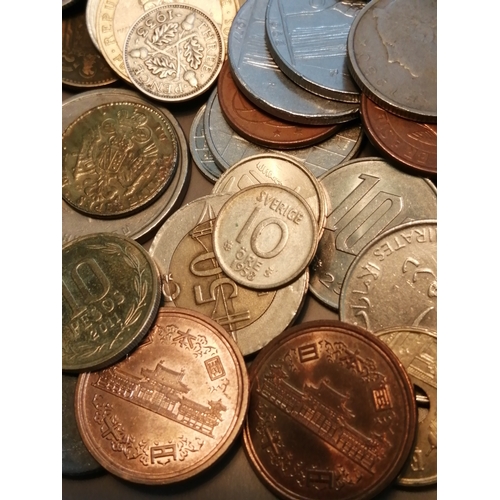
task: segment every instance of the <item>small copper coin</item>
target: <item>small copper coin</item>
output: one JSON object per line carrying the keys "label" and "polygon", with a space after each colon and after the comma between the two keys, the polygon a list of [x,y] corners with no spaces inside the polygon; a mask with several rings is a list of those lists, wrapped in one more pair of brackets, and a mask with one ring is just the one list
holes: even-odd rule
{"label": "small copper coin", "polygon": [[142,344],[125,360],[106,370],[81,375],[76,389],[76,418],[83,440],[96,459],[110,472],[126,480],[146,484],[164,484],[176,482],[193,476],[213,464],[229,447],[241,429],[248,404],[248,379],[244,361],[235,344],[218,324],[203,315],[185,309],[167,308],[159,311],[155,324]]}
{"label": "small copper coin", "polygon": [[62,247],[62,370],[76,372],[103,368],[117,361],[135,347],[147,333],[154,319],[159,306],[160,296],[160,278],[156,266],[144,248],[133,240],[110,233],[98,233],[79,238]]}
{"label": "small copper coin", "polygon": [[387,156],[399,164],[421,174],[430,175],[437,175],[437,124],[418,122],[400,117],[385,110],[363,94],[361,100],[361,117],[365,132],[373,145],[379,149]]}
{"label": "small copper coin", "polygon": [[245,450],[255,470],[267,486],[282,498],[298,500],[316,499],[355,500],[371,498],[388,486],[396,477],[411,451],[416,429],[416,404],[412,383],[398,358],[385,344],[366,330],[333,320],[308,322],[290,328],[274,339],[257,355],[250,368],[250,403],[244,431]]}
{"label": "small copper coin", "polygon": [[87,29],[85,15],[85,2],[83,5],[79,6],[64,15],[62,19],[62,84],[72,87],[90,89],[107,85],[114,83],[118,79],[116,75],[94,45]]}
{"label": "small copper coin", "polygon": [[218,79],[217,89],[219,101],[224,116],[232,128],[247,140],[261,146],[280,149],[292,149],[310,146],[328,138],[342,128],[342,125],[309,126],[285,121],[271,115],[254,105],[238,88],[231,73],[229,61],[225,61]]}

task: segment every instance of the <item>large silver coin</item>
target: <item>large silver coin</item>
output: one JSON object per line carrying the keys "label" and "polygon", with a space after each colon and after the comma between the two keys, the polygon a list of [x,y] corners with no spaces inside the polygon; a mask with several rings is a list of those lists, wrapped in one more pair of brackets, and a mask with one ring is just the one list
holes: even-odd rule
{"label": "large silver coin", "polygon": [[346,102],[360,102],[360,89],[353,80],[347,65],[347,39],[352,22],[357,13],[365,6],[366,2],[358,0],[329,0],[305,2],[301,0],[270,0],[266,14],[266,32],[269,50],[280,69],[293,81],[307,90],[324,97]]}
{"label": "large silver coin", "polygon": [[[98,232],[112,232],[135,239],[142,238],[159,225],[172,211],[178,205],[187,187],[187,182],[189,167],[188,145],[181,127],[174,116],[164,107],[156,106],[170,121],[177,135],[179,141],[180,161],[174,177],[171,183],[160,197],[151,205],[145,209],[131,216],[118,219],[110,220],[91,218],[76,211],[63,201],[62,210],[62,231],[63,243],[66,243],[80,236]],[[79,94],[65,101],[62,106],[62,126],[63,130],[79,116],[84,112],[98,105],[125,100],[129,102],[145,103],[144,99],[135,92],[127,90],[115,89],[104,89]],[[146,101],[148,105],[152,104]]]}
{"label": "large silver coin", "polygon": [[310,291],[324,304],[334,309],[339,308],[339,298],[345,275],[359,252],[382,232],[404,222],[417,219],[435,218],[437,213],[437,197],[436,188],[429,180],[402,172],[384,160],[377,158],[363,158],[348,162],[320,178],[330,200],[331,210],[327,217],[326,226],[310,270],[311,274]]}
{"label": "large silver coin", "polygon": [[353,77],[368,96],[382,107],[397,115],[424,122],[435,122],[437,118],[437,0],[374,0],[363,9],[353,22],[348,39],[348,60]]}
{"label": "large silver coin", "polygon": [[358,115],[359,108],[358,104],[343,103],[324,98],[308,92],[288,78],[278,67],[274,61],[267,47],[265,39],[265,12],[268,0],[247,0],[235,16],[229,36],[228,56],[235,81],[242,92],[256,105],[271,114],[286,120],[309,125],[320,125],[338,123],[349,121]]}

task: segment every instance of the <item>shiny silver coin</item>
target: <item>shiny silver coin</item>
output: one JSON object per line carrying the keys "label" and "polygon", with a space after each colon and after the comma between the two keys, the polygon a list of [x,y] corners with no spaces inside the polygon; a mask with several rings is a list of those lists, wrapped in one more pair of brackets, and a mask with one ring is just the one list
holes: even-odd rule
{"label": "shiny silver coin", "polygon": [[101,51],[98,40],[97,36],[96,19],[97,14],[97,10],[100,0],[87,0],[85,19],[88,32],[93,44],[100,53]]}
{"label": "shiny silver coin", "polygon": [[355,16],[365,6],[365,2],[357,0],[333,0],[318,2],[305,2],[301,0],[270,0],[266,11],[266,33],[269,50],[280,69],[297,84],[309,91],[326,98],[347,102],[360,102],[360,89],[351,76],[347,64],[347,39],[350,28]]}
{"label": "shiny silver coin", "polygon": [[238,12],[233,22],[229,36],[228,58],[231,65],[231,70],[237,85],[245,96],[256,105],[267,112],[282,119],[310,125],[320,125],[346,122],[358,116],[359,106],[355,104],[338,102],[318,96],[307,91],[292,81],[278,68],[271,55],[265,41],[265,12],[268,0],[247,0]]}

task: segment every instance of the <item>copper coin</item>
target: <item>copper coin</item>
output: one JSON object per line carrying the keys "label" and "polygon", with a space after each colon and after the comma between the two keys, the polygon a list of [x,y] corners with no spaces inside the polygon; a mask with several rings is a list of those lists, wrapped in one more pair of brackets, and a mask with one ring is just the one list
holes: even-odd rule
{"label": "copper coin", "polygon": [[245,365],[236,345],[219,325],[204,315],[184,309],[166,308],[159,311],[155,324],[142,344],[125,360],[106,370],[81,375],[76,389],[76,416],[82,439],[96,459],[110,472],[124,479],[143,484],[168,484],[191,477],[213,464],[229,447],[241,429],[248,402],[248,379]]}
{"label": "copper coin", "polygon": [[396,477],[411,451],[416,429],[416,404],[412,383],[398,358],[385,344],[366,330],[333,320],[304,323],[288,329],[266,346],[256,357],[250,369],[250,403],[244,431],[244,445],[251,463],[266,485],[281,497],[295,500],[316,499],[355,500],[371,498],[388,486]]}
{"label": "copper coin", "polygon": [[64,15],[62,21],[62,83],[72,87],[89,89],[108,85],[117,81],[116,75],[94,45],[87,29],[85,15],[85,3],[84,3],[76,9]]}
{"label": "copper coin", "polygon": [[284,121],[267,113],[253,104],[237,87],[231,74],[229,61],[225,61],[218,79],[217,89],[219,101],[224,116],[232,128],[247,140],[261,146],[282,149],[291,149],[311,146],[329,137],[341,129],[343,125],[310,126]]}
{"label": "copper coin", "polygon": [[437,124],[418,122],[400,117],[385,110],[363,94],[361,100],[361,117],[365,132],[374,146],[381,150],[381,152],[399,164],[421,174],[430,175],[437,175]]}

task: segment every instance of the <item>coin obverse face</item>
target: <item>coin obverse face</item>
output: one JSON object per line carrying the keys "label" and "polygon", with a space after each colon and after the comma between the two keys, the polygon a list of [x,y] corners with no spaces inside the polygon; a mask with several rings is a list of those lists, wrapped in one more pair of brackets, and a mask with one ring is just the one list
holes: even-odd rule
{"label": "coin obverse face", "polygon": [[109,233],[97,233],[76,239],[63,247],[62,256],[62,370],[77,372],[103,368],[117,361],[136,346],[146,334],[153,321],[159,306],[160,294],[160,279],[156,266],[144,248],[130,239]]}
{"label": "coin obverse face", "polygon": [[82,438],[94,457],[110,472],[126,480],[144,484],[165,484],[183,480],[204,470],[216,461],[229,447],[241,429],[248,402],[248,380],[244,361],[236,346],[217,323],[198,313],[183,309],[168,308],[160,309],[154,326],[143,342],[127,359],[108,369],[79,376],[76,398],[76,416]]}

